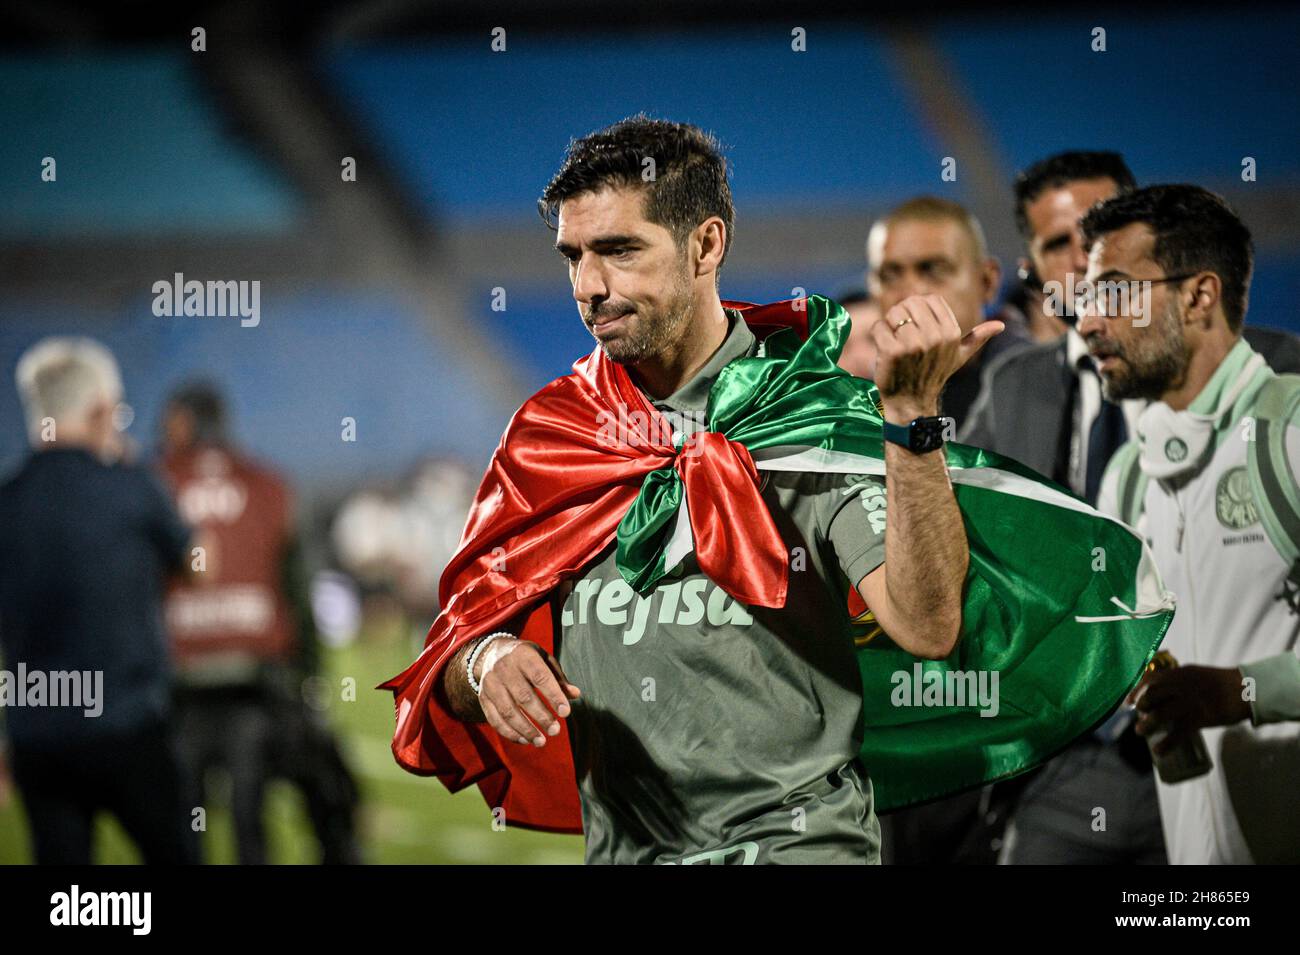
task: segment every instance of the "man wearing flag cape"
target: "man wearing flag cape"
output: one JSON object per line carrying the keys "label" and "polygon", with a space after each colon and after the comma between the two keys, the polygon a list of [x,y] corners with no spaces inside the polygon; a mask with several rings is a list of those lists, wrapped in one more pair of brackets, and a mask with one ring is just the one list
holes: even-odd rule
{"label": "man wearing flag cape", "polygon": [[717,280],[732,239],[734,216],[725,163],[715,140],[694,126],[636,116],[575,141],[538,204],[567,263],[574,299],[597,348],[519,408],[491,459],[457,551],[440,580],[440,611],[418,660],[384,685],[396,698],[395,758],[408,771],[437,776],[452,791],[477,783],[495,818],[517,826],[585,834],[587,862],[641,863],[879,862],[879,811],[932,799],[1030,769],[1108,715],[1137,682],[1172,620],[1173,607],[1140,537],[1014,461],[954,443],[937,403],[944,384],[1003,324],[990,320],[963,334],[942,298],[922,295],[905,300],[872,329],[878,356],[875,385],[836,368],[849,320],[841,308],[816,294],[762,307],[720,300]]}

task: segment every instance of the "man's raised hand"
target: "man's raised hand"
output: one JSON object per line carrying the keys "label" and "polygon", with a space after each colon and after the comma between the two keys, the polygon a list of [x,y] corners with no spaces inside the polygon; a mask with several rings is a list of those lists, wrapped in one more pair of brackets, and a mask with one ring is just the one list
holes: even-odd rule
{"label": "man's raised hand", "polygon": [[899,408],[906,419],[935,413],[940,395],[949,377],[959,369],[992,337],[1005,329],[1005,323],[998,320],[986,320],[964,335],[954,315],[942,297],[932,294],[904,299],[871,327],[871,335],[877,351],[876,384],[887,407]]}

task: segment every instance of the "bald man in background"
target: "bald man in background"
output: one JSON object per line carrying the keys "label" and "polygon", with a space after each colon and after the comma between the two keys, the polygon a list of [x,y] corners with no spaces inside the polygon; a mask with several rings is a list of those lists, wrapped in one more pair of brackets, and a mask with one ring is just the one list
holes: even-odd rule
{"label": "bald man in background", "polygon": [[[973,215],[955,201],[923,195],[901,204],[872,225],[867,242],[867,278],[870,295],[883,314],[909,296],[937,294],[945,300],[965,334],[981,323],[997,299],[1001,274],[997,260],[989,255],[982,228]],[[1007,308],[987,316],[1003,321],[1007,327],[948,380],[941,398],[940,413],[954,418],[960,429],[979,392],[982,369],[1001,356],[1027,347],[1031,343],[1023,316]]]}

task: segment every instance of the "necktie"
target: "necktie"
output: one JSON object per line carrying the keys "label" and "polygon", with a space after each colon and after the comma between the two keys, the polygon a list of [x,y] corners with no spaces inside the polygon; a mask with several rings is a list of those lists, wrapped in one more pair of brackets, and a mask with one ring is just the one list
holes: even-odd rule
{"label": "necktie", "polygon": [[1100,409],[1089,430],[1085,485],[1085,501],[1095,506],[1105,466],[1112,456],[1128,438],[1127,427],[1121,407],[1103,398]]}
{"label": "necktie", "polygon": [[[1095,506],[1105,465],[1127,438],[1127,426],[1120,406],[1107,400],[1103,396],[1099,411],[1089,430],[1086,470],[1086,501]],[[1094,731],[1094,737],[1105,743],[1115,743],[1132,726],[1134,712],[1122,705],[1105,723]]]}

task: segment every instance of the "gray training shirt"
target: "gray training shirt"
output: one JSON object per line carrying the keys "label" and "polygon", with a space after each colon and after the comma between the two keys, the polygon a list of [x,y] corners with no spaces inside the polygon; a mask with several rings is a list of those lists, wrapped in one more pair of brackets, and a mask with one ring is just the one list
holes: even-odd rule
{"label": "gray training shirt", "polygon": [[[693,555],[645,597],[638,597],[616,570],[613,543],[582,576],[555,596],[557,657],[569,678],[583,690],[569,720],[589,863],[878,863],[880,838],[871,785],[856,756],[861,740],[861,689],[847,604],[848,588],[884,561],[884,481],[863,475],[762,472],[762,496],[792,557],[788,601],[782,610],[743,606],[700,571]],[[702,428],[709,388],[728,361],[757,353],[758,343],[739,313],[729,309],[730,331],[725,341],[696,377],[655,406],[688,435]]]}

